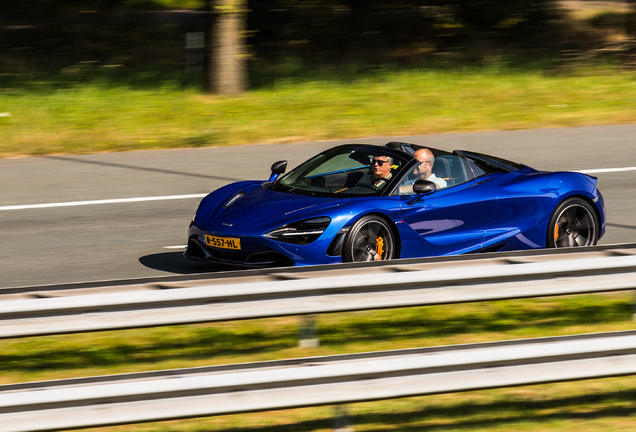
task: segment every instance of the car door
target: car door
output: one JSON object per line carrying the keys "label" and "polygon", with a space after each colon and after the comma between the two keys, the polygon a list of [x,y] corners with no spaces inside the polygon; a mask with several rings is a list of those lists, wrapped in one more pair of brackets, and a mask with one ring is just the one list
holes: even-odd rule
{"label": "car door", "polygon": [[486,229],[496,207],[497,197],[487,181],[472,180],[466,183],[436,192],[424,197],[413,203],[408,199],[401,197],[401,220],[409,226],[411,230],[419,236],[419,242],[415,238],[402,244],[402,257],[413,256],[431,256],[466,253],[480,250]]}
{"label": "car door", "polygon": [[479,252],[487,228],[497,204],[497,195],[490,183],[498,174],[476,166],[457,156],[447,158],[453,167],[447,179],[448,187],[420,197],[413,194],[400,194],[400,218],[409,228],[401,230],[402,250],[401,257],[431,256]]}

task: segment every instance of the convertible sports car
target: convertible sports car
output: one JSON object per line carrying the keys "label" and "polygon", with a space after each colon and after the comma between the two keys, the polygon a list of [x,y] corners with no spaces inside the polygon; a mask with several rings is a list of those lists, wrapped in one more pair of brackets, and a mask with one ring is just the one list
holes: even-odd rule
{"label": "convertible sports car", "polygon": [[[605,207],[595,177],[575,172],[544,172],[504,159],[468,151],[445,151],[429,148],[434,156],[433,169],[437,183],[416,177],[419,162],[413,155],[421,146],[392,141],[384,146],[349,144],[326,150],[284,175],[286,160],[274,163],[269,181],[246,181],[229,184],[207,195],[201,202],[188,230],[187,258],[247,267],[309,265],[543,248],[556,248],[594,245],[605,232]],[[378,180],[376,171],[386,163],[391,169]]]}

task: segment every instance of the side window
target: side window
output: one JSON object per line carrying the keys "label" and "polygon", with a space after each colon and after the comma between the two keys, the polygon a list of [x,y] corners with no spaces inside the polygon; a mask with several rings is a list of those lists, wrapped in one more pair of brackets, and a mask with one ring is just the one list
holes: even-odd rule
{"label": "side window", "polygon": [[404,176],[399,185],[397,190],[400,195],[414,195],[413,189],[413,184],[419,179],[423,179],[431,181],[435,183],[439,190],[449,188],[468,181],[468,177],[461,158],[455,155],[444,154],[436,157],[430,173],[428,177],[420,171],[418,176],[417,167],[412,171]]}
{"label": "side window", "polygon": [[[416,176],[412,173],[408,173],[410,174],[405,175],[403,179],[400,182],[396,190],[399,195],[415,195],[413,189],[413,185],[416,180]],[[395,190],[393,193],[395,194]]]}

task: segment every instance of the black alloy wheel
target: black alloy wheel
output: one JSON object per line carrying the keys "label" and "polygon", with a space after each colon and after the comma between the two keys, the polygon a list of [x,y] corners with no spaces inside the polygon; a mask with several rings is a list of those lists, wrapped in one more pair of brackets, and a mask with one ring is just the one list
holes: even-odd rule
{"label": "black alloy wheel", "polygon": [[383,219],[377,216],[369,215],[361,218],[352,226],[345,239],[343,251],[343,262],[356,262],[371,261],[388,260],[396,258],[396,249],[395,238],[391,229],[387,222]]}
{"label": "black alloy wheel", "polygon": [[576,247],[592,246],[596,244],[598,240],[598,219],[592,207],[585,201],[579,198],[570,198],[561,203],[554,212],[550,220],[548,231],[547,246],[553,248]]}

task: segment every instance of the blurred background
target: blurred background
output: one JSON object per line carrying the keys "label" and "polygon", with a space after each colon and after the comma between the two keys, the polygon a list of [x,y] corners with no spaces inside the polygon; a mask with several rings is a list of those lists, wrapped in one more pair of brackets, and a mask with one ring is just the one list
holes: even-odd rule
{"label": "blurred background", "polygon": [[547,67],[556,62],[583,56],[603,56],[635,68],[636,5],[635,1],[537,0],[418,0],[244,0],[240,1],[206,0],[36,0],[25,2],[2,0],[0,4],[0,66],[4,88],[46,76],[50,84],[85,79],[100,73],[115,79],[126,79],[148,84],[165,73],[176,74],[183,83],[205,79],[197,68],[204,63],[202,32],[215,31],[211,11],[223,4],[241,4],[244,25],[237,36],[243,38],[251,89],[266,83],[268,76],[307,70],[338,68],[348,71],[389,66],[417,67],[445,64],[476,64],[491,61],[540,63]]}
{"label": "blurred background", "polygon": [[233,144],[297,142],[344,138],[635,123],[633,78],[636,62],[636,1],[513,0],[425,0],[417,1],[349,0],[35,0],[28,2],[0,0],[0,129],[4,138],[0,145],[1,157],[210,146]]}

